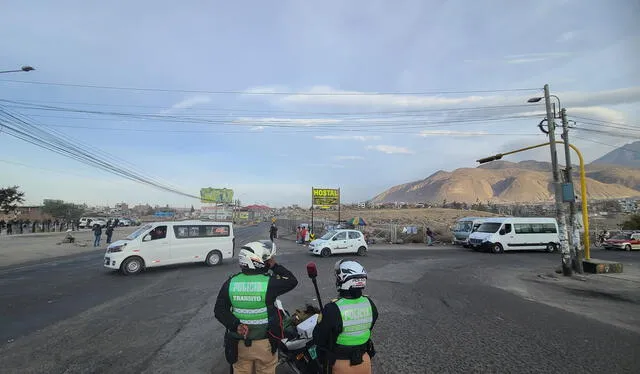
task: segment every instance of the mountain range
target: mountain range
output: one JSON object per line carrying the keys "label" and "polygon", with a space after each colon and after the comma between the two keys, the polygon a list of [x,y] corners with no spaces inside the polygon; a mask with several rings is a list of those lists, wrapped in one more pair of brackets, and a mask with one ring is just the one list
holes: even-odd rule
{"label": "mountain range", "polygon": [[[409,203],[453,201],[471,203],[478,201],[498,203],[531,203],[552,202],[554,198],[552,191],[552,170],[550,162],[531,161],[513,162],[500,160],[487,163],[474,168],[460,168],[450,172],[441,170],[436,172],[425,179],[395,186],[379,194],[372,199],[372,203],[401,202]],[[586,175],[587,195],[590,199],[612,199],[632,197],[640,197],[640,141],[618,148],[585,166]],[[580,197],[579,167],[574,165],[573,174],[576,196]]]}

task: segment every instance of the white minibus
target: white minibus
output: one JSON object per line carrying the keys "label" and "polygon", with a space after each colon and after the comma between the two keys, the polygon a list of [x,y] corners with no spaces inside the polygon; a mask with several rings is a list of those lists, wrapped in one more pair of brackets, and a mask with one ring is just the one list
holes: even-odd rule
{"label": "white minibus", "polygon": [[477,230],[469,235],[469,244],[473,250],[488,250],[494,253],[501,253],[506,250],[524,250],[543,249],[549,252],[554,252],[558,248],[560,243],[556,218],[532,217],[497,217],[495,218],[488,218],[479,226]]}
{"label": "white minibus", "polygon": [[473,231],[479,227],[482,222],[484,222],[485,217],[465,217],[457,220],[456,223],[452,229],[452,244],[457,245],[461,245],[468,248],[468,242],[469,236]]}
{"label": "white minibus", "polygon": [[179,221],[155,222],[144,225],[124,239],[111,243],[107,248],[104,258],[104,267],[119,270],[126,275],[139,273],[145,268],[169,265],[200,262],[210,266],[218,265],[225,259],[234,258],[235,241],[232,222],[214,222],[193,220],[191,221]]}

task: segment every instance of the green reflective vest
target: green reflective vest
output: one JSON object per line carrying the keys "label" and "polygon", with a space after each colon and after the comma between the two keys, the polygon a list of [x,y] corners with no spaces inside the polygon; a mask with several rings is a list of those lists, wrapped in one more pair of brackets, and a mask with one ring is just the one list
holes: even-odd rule
{"label": "green reflective vest", "polygon": [[366,297],[362,296],[356,299],[350,299],[342,298],[335,302],[340,311],[342,322],[342,332],[338,335],[336,344],[346,346],[356,346],[364,344],[370,339],[371,333],[371,328],[373,321],[372,307],[369,301]]}
{"label": "green reflective vest", "polygon": [[[231,278],[229,285],[229,295],[232,306],[232,312],[235,317],[239,319],[242,324],[248,325],[249,329],[249,333],[246,339],[255,340],[267,338],[268,322],[268,315],[266,301],[266,295],[268,287],[269,279],[267,275],[260,274],[254,275],[238,274]],[[234,331],[230,333],[237,338],[243,338]]]}

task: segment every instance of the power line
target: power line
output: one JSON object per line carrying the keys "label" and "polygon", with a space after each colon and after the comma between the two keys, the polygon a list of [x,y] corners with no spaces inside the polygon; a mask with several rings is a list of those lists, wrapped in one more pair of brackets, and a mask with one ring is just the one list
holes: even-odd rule
{"label": "power line", "polygon": [[415,95],[413,96],[436,94],[458,94],[481,93],[511,92],[532,91],[540,91],[542,88],[525,88],[503,89],[467,90],[435,90],[416,92],[336,92],[332,93],[324,92],[286,92],[264,91],[245,91],[223,90],[214,91],[202,90],[172,89],[111,86],[51,82],[29,81],[4,79],[0,81],[7,82],[28,84],[83,88],[118,90],[153,92],[172,92],[183,93],[218,94],[259,95],[292,95],[315,96],[379,96],[402,95]]}
{"label": "power line", "polygon": [[169,192],[197,199],[201,198],[195,195],[189,194],[167,186],[160,184],[137,173],[127,170],[88,153],[80,147],[63,139],[45,131],[14,115],[4,109],[0,109],[0,113],[6,122],[2,124],[7,134],[37,146],[76,160],[83,163],[90,165],[119,176],[151,186]]}
{"label": "power line", "polygon": [[[536,105],[528,104],[514,104],[510,105],[502,105],[446,108],[412,109],[385,111],[373,111],[327,112],[295,111],[273,110],[259,109],[261,110],[236,108],[220,108],[205,106],[200,106],[196,108],[188,108],[189,112],[211,111],[222,112],[235,112],[259,114],[264,113],[270,114],[274,113],[287,114],[322,115],[354,116],[357,115],[378,115],[391,114],[396,115],[400,114],[427,113],[439,112],[460,111],[489,110],[521,108],[528,108],[529,110]],[[0,99],[3,102],[22,105],[16,108],[23,108],[27,109],[36,108],[44,108],[64,110],[83,110],[81,109],[60,107],[56,106],[33,104],[36,103],[50,103],[50,101],[34,101],[30,102],[2,99]],[[54,102],[52,103],[61,104],[114,107],[151,108],[169,110],[166,106],[138,105],[124,104],[104,104],[92,103],[70,102]],[[223,115],[221,114],[210,114],[213,115]],[[205,115],[199,113],[200,116]]]}
{"label": "power line", "polygon": [[608,124],[613,125],[624,126],[633,128],[640,129],[640,126],[636,125],[625,124],[613,122],[584,117],[572,115],[571,117],[583,120],[595,122]]}
{"label": "power line", "polygon": [[611,147],[617,149],[623,149],[627,151],[629,151],[633,153],[640,154],[640,151],[634,149],[626,148],[627,145],[619,146],[614,145],[595,140],[587,138],[576,136],[572,136],[575,138],[592,142],[594,143],[603,145]]}

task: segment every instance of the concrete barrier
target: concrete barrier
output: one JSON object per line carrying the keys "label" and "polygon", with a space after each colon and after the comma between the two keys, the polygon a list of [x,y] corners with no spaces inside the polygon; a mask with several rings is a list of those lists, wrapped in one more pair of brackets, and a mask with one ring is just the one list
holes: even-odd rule
{"label": "concrete barrier", "polygon": [[584,272],[589,273],[595,274],[618,273],[623,273],[623,264],[621,263],[610,261],[593,259],[583,260],[583,266]]}

